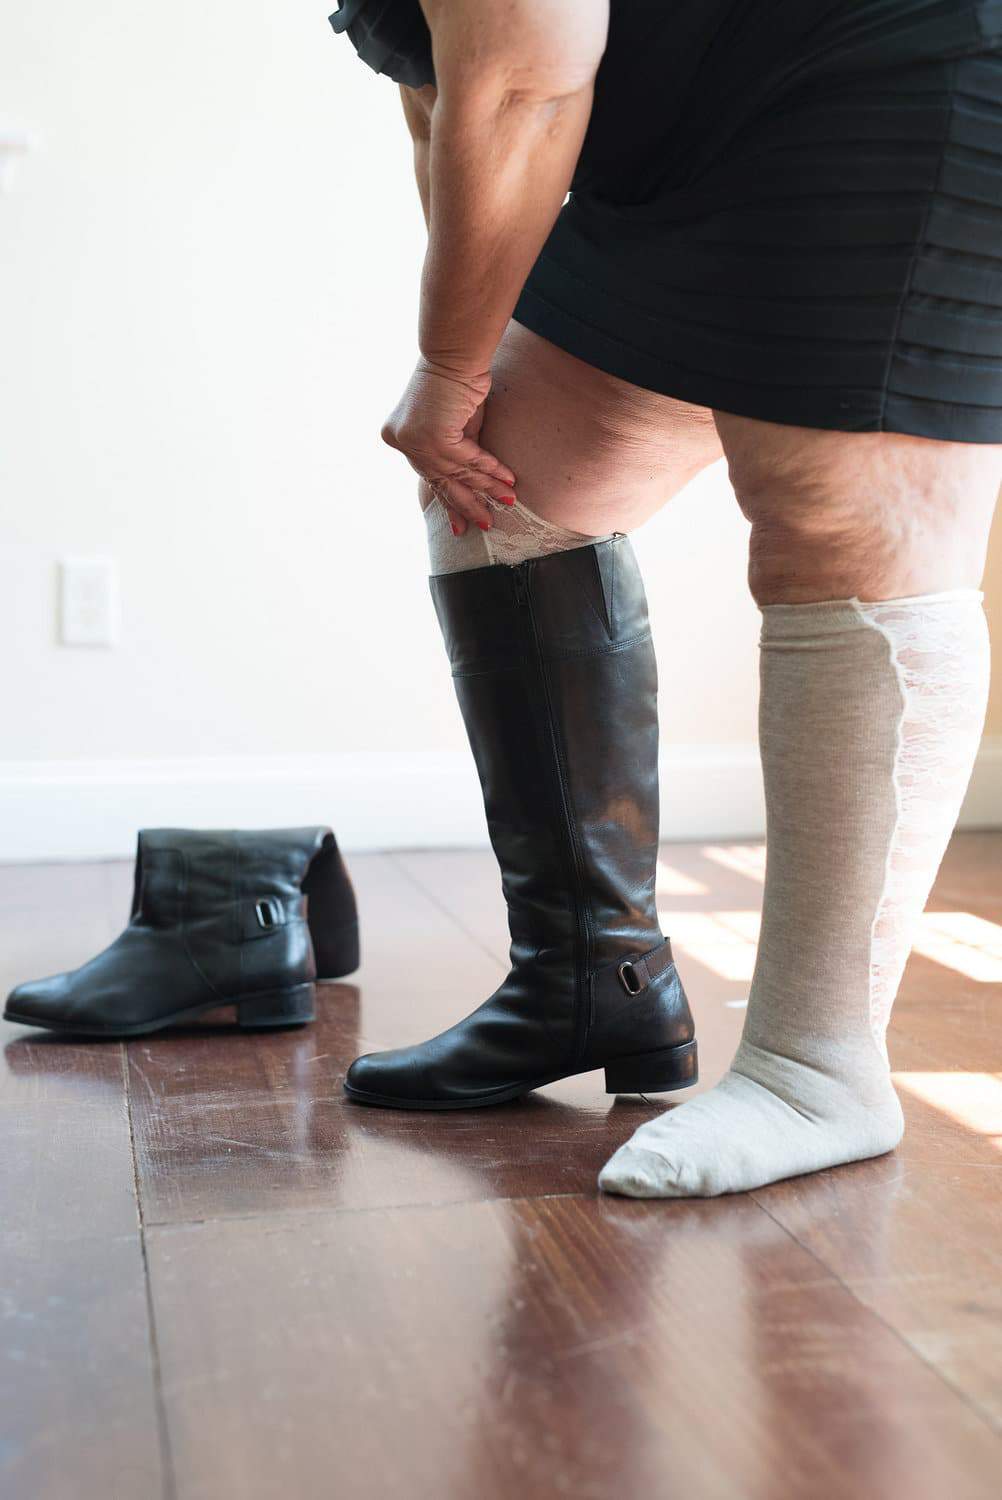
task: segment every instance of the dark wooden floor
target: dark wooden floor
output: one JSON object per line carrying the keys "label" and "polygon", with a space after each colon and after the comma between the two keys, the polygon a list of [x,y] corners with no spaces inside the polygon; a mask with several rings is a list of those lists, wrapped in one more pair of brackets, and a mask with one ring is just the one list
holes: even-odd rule
{"label": "dark wooden floor", "polygon": [[[366,938],[365,965],[353,983],[324,987],[318,1024],[300,1032],[254,1036],[211,1025],[123,1045],[63,1041],[7,1025],[0,1040],[0,1327],[0,1487],[6,1500],[187,1500],[332,1495],[440,1500],[690,1496],[700,1500],[999,1499],[1002,1484],[1002,924],[1002,835],[965,835],[953,843],[895,1017],[891,1051],[910,1129],[894,1155],[717,1202],[642,1204],[597,1196],[594,1179],[603,1160],[651,1110],[642,1099],[607,1099],[595,1074],[490,1112],[423,1117],[347,1106],[340,1091],[345,1066],[359,1051],[418,1039],[454,1019],[497,984],[506,945],[495,875],[486,854],[410,854],[353,860]],[[725,1068],[740,1028],[762,882],[754,848],[665,847],[661,897],[698,1015],[704,1088]],[[74,965],[121,927],[131,878],[124,865],[0,869],[0,982]]]}

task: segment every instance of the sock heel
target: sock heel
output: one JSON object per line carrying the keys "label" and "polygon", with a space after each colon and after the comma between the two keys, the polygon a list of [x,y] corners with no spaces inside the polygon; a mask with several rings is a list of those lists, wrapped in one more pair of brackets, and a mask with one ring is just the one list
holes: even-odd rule
{"label": "sock heel", "polygon": [[605,1066],[605,1087],[607,1093],[614,1094],[666,1092],[690,1086],[698,1081],[697,1042],[692,1041],[681,1045],[656,1051],[618,1059]]}
{"label": "sock heel", "polygon": [[265,1029],[306,1024],[315,1018],[313,983],[305,983],[284,989],[265,991],[237,999],[236,1004],[238,1026],[242,1029]]}

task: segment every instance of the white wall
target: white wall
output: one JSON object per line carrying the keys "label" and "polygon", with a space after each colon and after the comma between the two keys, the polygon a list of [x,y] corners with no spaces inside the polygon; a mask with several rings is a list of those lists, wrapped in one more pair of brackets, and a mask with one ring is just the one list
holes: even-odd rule
{"label": "white wall", "polygon": [[[32,128],[39,140],[0,207],[0,621],[4,650],[0,766],[0,858],[83,856],[128,850],[136,824],[332,821],[354,847],[481,840],[483,821],[425,583],[422,529],[408,469],[378,441],[379,426],[411,369],[422,228],[394,86],[368,72],[327,26],[324,1],[281,6],[261,0],[176,0],[167,8],[135,0],[0,2],[0,106],[5,120]],[[635,539],[648,580],[662,665],[666,832],[753,833],[761,822],[754,744],[757,618],[743,588],[745,531],[719,469],[704,477]],[[121,643],[111,651],[56,644],[55,562],[63,554],[112,555],[121,569]]]}

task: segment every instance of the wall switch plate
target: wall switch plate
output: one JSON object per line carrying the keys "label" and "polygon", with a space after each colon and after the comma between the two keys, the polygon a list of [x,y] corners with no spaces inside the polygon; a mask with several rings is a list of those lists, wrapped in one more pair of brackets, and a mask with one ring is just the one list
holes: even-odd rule
{"label": "wall switch plate", "polygon": [[111,558],[65,558],[60,561],[60,640],[63,645],[109,647],[116,644],[118,636],[118,594],[116,565]]}

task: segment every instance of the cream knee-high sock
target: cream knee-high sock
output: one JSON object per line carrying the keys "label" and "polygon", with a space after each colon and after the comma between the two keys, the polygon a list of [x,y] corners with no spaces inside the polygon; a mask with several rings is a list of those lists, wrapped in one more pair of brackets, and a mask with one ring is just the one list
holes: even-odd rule
{"label": "cream knee-high sock", "polygon": [[602,1169],[598,1184],[607,1191],[638,1197],[708,1196],[759,1187],[772,1181],[887,1152],[902,1136],[902,1114],[890,1077],[884,1040],[890,1012],[918,923],[966,790],[984,720],[989,666],[988,634],[979,592],[962,591],[874,603],[855,600],[763,609],[760,739],[767,805],[767,869],[759,950],[742,1040],[730,1070],[716,1087],[641,1127]]}
{"label": "cream knee-high sock", "polygon": [[482,495],[491,512],[492,526],[486,533],[470,522],[462,537],[453,536],[447,510],[436,496],[425,510],[431,574],[439,575],[499,564],[513,565],[552,553],[588,545],[608,539],[581,534],[546,521],[520,502],[507,506]]}

